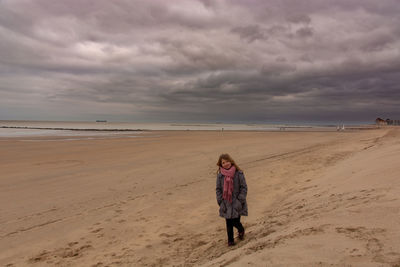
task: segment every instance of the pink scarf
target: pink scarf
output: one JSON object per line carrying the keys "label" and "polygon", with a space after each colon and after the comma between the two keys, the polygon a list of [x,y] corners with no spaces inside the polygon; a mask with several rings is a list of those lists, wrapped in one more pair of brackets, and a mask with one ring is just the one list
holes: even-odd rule
{"label": "pink scarf", "polygon": [[235,166],[233,166],[229,169],[228,170],[221,167],[220,166],[220,170],[221,174],[225,176],[224,182],[223,193],[223,198],[231,203],[232,203],[233,184],[233,180],[236,170]]}

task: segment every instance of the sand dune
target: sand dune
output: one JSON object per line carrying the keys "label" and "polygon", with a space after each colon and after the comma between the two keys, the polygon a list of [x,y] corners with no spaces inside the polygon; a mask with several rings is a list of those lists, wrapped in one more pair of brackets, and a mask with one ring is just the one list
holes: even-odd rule
{"label": "sand dune", "polygon": [[[0,264],[7,266],[147,266],[173,265],[180,266],[243,266],[249,264],[263,266],[346,266],[393,266],[400,264],[399,243],[399,188],[397,164],[400,132],[394,128],[344,132],[148,132],[141,138],[92,139],[69,141],[47,141],[49,137],[36,138],[37,142],[25,142],[18,138],[2,139],[0,154],[0,224]],[[226,247],[225,221],[219,217],[215,196],[215,165],[218,155],[223,152],[229,152],[244,170],[249,188],[248,202],[250,215],[242,219],[247,230],[246,238],[233,248]]]}

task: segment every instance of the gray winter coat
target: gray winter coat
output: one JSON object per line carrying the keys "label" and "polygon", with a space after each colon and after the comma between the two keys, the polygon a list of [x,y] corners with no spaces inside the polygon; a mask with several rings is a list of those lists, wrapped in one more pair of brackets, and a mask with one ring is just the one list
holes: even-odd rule
{"label": "gray winter coat", "polygon": [[246,181],[244,175],[242,171],[236,171],[233,181],[234,186],[232,196],[232,203],[228,202],[227,200],[223,199],[223,192],[224,180],[225,176],[220,173],[217,175],[216,186],[216,194],[217,202],[220,207],[219,212],[220,216],[229,219],[233,218],[237,218],[242,215],[247,217],[248,211],[246,199],[247,193],[247,186]]}

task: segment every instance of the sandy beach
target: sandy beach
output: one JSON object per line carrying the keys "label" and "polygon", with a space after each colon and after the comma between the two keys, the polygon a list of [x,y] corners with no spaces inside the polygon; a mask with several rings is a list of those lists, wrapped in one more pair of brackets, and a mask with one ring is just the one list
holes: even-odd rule
{"label": "sandy beach", "polygon": [[[112,138],[85,139],[81,137],[34,137],[0,138],[0,266],[239,266],[400,266],[400,183],[399,176],[400,129],[387,127],[380,129],[324,132],[314,131],[295,132],[219,131],[148,131],[137,137],[119,135]],[[225,220],[219,217],[215,195],[216,161],[222,152],[230,153],[245,173],[248,186],[249,216],[242,219],[246,232],[246,238],[233,247],[227,247]]]}

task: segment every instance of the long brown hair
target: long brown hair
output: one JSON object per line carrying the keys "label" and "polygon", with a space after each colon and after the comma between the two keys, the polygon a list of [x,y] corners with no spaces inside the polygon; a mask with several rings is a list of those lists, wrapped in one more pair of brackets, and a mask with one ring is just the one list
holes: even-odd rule
{"label": "long brown hair", "polygon": [[225,153],[223,155],[222,153],[219,157],[217,164],[216,164],[218,167],[217,173],[221,172],[220,171],[219,167],[222,167],[222,160],[224,160],[229,161],[234,167],[235,165],[235,167],[237,171],[241,171],[240,167],[238,166],[229,154]]}

